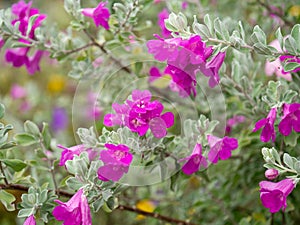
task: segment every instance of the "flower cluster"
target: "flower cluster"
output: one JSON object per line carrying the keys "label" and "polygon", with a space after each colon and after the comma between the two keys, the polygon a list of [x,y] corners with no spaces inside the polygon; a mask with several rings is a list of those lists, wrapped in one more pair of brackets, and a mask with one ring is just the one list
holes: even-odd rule
{"label": "flower cluster", "polygon": [[[283,115],[280,122],[279,123],[278,127],[279,131],[282,135],[287,136],[289,136],[293,129],[295,132],[300,132],[300,103],[295,103],[287,104],[289,103],[284,103],[282,107],[282,111]],[[275,121],[277,117],[277,108],[275,107],[270,110],[270,111],[267,117],[260,120],[256,123],[253,132],[255,132],[261,128],[263,127],[262,132],[260,138],[262,142],[268,142],[271,138],[274,143],[276,136],[274,125]]]}
{"label": "flower cluster", "polygon": [[[209,147],[210,145],[210,149],[208,153],[208,159],[211,163],[215,164],[217,163],[219,159],[224,160],[226,160],[231,157],[231,151],[232,151],[238,148],[238,143],[237,139],[228,137],[226,136],[222,138],[217,137],[212,135],[207,136]],[[180,160],[181,161],[188,161],[183,165],[182,170],[185,174],[189,175],[198,171],[200,167],[205,168],[207,168],[207,162],[206,158],[202,155],[202,148],[201,144],[197,143],[194,148],[193,152],[190,156]]]}
{"label": "flower cluster", "polygon": [[177,89],[181,90],[180,96],[184,97],[188,96],[192,93],[196,95],[195,85],[196,87],[196,75],[199,71],[209,78],[209,86],[212,88],[216,86],[220,81],[219,70],[225,58],[225,52],[220,52],[213,56],[213,49],[210,45],[208,48],[199,35],[194,35],[187,39],[177,38],[163,39],[156,35],[158,39],[148,41],[147,45],[149,53],[154,55],[154,58],[159,61],[167,61],[167,66],[164,72],[171,75],[173,83],[177,84]]}
{"label": "flower cluster", "polygon": [[[24,44],[31,44],[31,40],[35,40],[35,30],[40,26],[42,22],[47,16],[43,14],[40,14],[39,10],[35,8],[31,8],[32,1],[26,4],[24,0],[20,0],[19,2],[12,5],[12,13],[15,18],[12,22],[13,26],[17,24],[20,32],[24,38],[20,38],[18,41]],[[45,51],[40,50],[36,50],[32,56],[29,56],[30,47],[18,47],[20,48],[7,49],[5,56],[6,61],[11,64],[15,67],[20,67],[25,65],[29,74],[34,74],[35,72],[40,70],[39,64],[42,57]],[[29,24],[33,16],[37,17],[36,18],[33,23],[34,24]]]}
{"label": "flower cluster", "polygon": [[128,170],[133,158],[133,156],[129,151],[130,149],[125,145],[119,144],[121,145],[105,144],[105,146],[107,149],[100,152],[100,159],[105,164],[99,168],[98,171],[98,178],[103,181],[107,181],[111,180],[117,182],[124,174],[128,172]]}
{"label": "flower cluster", "polygon": [[174,116],[172,112],[166,112],[162,114],[164,107],[158,100],[151,101],[152,96],[151,92],[147,90],[143,91],[138,90],[134,90],[131,96],[131,100],[129,99],[123,104],[114,103],[112,106],[116,113],[117,114],[106,114],[104,118],[104,125],[109,126],[116,126],[114,125],[126,126],[133,132],[137,132],[141,136],[145,135],[149,128],[153,134],[156,138],[160,138],[165,137],[167,133],[166,129],[172,126],[174,122]]}

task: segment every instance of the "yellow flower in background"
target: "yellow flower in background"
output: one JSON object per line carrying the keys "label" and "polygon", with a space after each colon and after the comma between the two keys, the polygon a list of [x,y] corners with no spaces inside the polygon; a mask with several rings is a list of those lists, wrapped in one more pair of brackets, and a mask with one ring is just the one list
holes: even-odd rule
{"label": "yellow flower in background", "polygon": [[65,77],[61,75],[55,74],[56,75],[51,75],[48,81],[47,86],[48,91],[52,94],[60,93],[65,87],[66,82]]}
{"label": "yellow flower in background", "polygon": [[289,10],[289,13],[291,16],[298,17],[300,16],[300,5],[296,5],[292,6]]}
{"label": "yellow flower in background", "polygon": [[[146,212],[153,212],[156,206],[155,206],[154,202],[148,199],[143,199],[145,200],[140,200],[138,203],[137,201],[136,208]],[[146,217],[142,215],[138,215],[136,218],[136,219],[141,220],[145,218]]]}

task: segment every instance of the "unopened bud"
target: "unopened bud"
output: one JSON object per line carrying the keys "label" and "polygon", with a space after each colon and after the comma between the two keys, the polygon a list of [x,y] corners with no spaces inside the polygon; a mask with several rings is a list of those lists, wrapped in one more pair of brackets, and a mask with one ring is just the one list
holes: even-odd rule
{"label": "unopened bud", "polygon": [[277,178],[279,174],[278,170],[274,169],[269,169],[265,171],[265,177],[270,180],[273,180]]}

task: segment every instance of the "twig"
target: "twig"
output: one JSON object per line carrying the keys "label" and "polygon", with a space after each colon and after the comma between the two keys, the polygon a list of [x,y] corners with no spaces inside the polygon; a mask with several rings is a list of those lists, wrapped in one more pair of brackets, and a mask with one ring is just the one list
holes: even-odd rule
{"label": "twig", "polygon": [[132,212],[146,216],[154,218],[171,223],[179,225],[197,225],[188,221],[185,221],[169,217],[161,215],[157,213],[149,212],[144,211],[131,206],[119,205],[117,208],[117,209],[122,210],[124,210]]}
{"label": "twig", "polygon": [[4,178],[3,178],[6,185],[10,184],[9,183],[6,177],[3,166],[2,167],[2,163],[0,160],[0,165],[1,173],[3,174]]}
{"label": "twig", "polygon": [[285,24],[291,27],[293,27],[294,24],[290,21],[285,18],[284,15],[280,14],[280,13],[273,10],[270,6],[270,5],[267,4],[260,0],[257,0],[258,3],[262,6],[271,14],[273,14],[280,18]]}
{"label": "twig", "polygon": [[80,51],[92,46],[94,46],[94,43],[89,43],[81,47],[75,49],[69,50],[63,52],[64,54],[69,55]]}
{"label": "twig", "polygon": [[93,45],[97,47],[104,53],[110,57],[118,66],[120,66],[121,69],[130,74],[133,72],[127,67],[123,65],[122,64],[122,63],[111,55],[109,53],[104,47],[103,45],[99,44],[95,38],[96,37],[94,37],[85,29],[83,30],[84,32],[92,42]]}

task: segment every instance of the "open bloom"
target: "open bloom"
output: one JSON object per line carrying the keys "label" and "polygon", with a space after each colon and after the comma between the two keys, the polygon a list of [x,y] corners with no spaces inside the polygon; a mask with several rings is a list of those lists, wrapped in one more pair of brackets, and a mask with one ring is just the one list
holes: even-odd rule
{"label": "open bloom", "polygon": [[23,225],[36,225],[36,221],[34,217],[34,215],[30,215],[32,216],[27,217],[27,219],[25,220]]}
{"label": "open bloom", "polygon": [[190,156],[180,160],[180,161],[187,160],[187,162],[183,165],[182,170],[185,174],[190,175],[198,171],[200,167],[205,168],[207,168],[207,162],[206,158],[202,155],[202,145],[197,143],[195,146],[193,151],[191,155]]}
{"label": "open bloom", "polygon": [[100,25],[106,29],[107,30],[109,29],[109,25],[108,22],[110,15],[109,9],[106,6],[107,2],[100,2],[96,8],[85,8],[82,10],[82,14],[93,19],[96,26],[99,27]]}
{"label": "open bloom", "polygon": [[279,211],[281,209],[285,210],[285,209],[287,205],[286,201],[287,197],[292,191],[295,187],[295,184],[294,184],[292,179],[285,179],[281,181],[276,183],[267,181],[263,181],[259,183],[260,189],[260,196],[262,203],[264,207],[269,208],[270,213],[275,213]]}
{"label": "open bloom", "polygon": [[164,106],[157,100],[151,101],[152,94],[148,90],[142,91],[138,90],[134,90],[131,96],[132,100],[128,99],[125,104],[120,104],[114,103],[112,107],[115,110],[116,114],[106,114],[104,118],[104,125],[109,126],[119,125],[126,126],[133,132],[137,132],[141,136],[145,135],[149,128],[153,134],[156,138],[160,138],[164,137],[167,133],[166,129],[172,126],[174,122],[174,117],[173,113],[169,112],[162,113],[164,108]]}
{"label": "open bloom", "polygon": [[120,180],[123,175],[128,172],[129,167],[133,158],[132,154],[128,151],[131,150],[125,145],[104,144],[107,149],[100,152],[100,159],[105,164],[99,168],[98,171],[98,178],[103,181],[107,181],[111,180],[116,182],[116,181]]}
{"label": "open bloom", "polygon": [[283,116],[281,122],[280,122],[278,127],[279,129],[279,131],[282,135],[287,136],[291,133],[291,132],[293,128],[296,132],[300,132],[300,103],[294,103],[290,104],[284,103],[283,106]]}
{"label": "open bloom", "polygon": [[93,160],[96,156],[98,154],[97,151],[95,151],[91,149],[86,149],[83,144],[79,145],[78,145],[71,147],[68,148],[61,145],[58,145],[59,148],[63,149],[63,151],[61,154],[61,156],[59,166],[65,166],[65,164],[67,160],[71,160],[73,159],[75,155],[79,155],[83,152],[86,151],[88,154],[90,160]]}
{"label": "open bloom", "polygon": [[208,135],[208,141],[210,148],[210,150],[208,154],[208,160],[213,163],[215,164],[217,163],[219,159],[224,160],[226,160],[231,157],[231,151],[232,151],[238,148],[238,143],[237,139],[228,137],[226,136],[222,138],[217,137],[212,135]]}
{"label": "open bloom", "polygon": [[63,225],[91,225],[92,223],[91,217],[90,210],[87,199],[83,192],[83,189],[80,189],[67,203],[59,201],[61,200],[56,200],[54,201],[60,205],[55,207],[52,213],[55,218],[60,221],[64,221]]}
{"label": "open bloom", "polygon": [[277,109],[278,108],[272,108],[269,113],[267,117],[260,120],[256,123],[254,128],[251,132],[255,132],[261,128],[264,127],[261,134],[260,139],[263,142],[268,142],[271,138],[274,143],[276,136],[276,134],[274,128],[274,124],[276,119]]}

